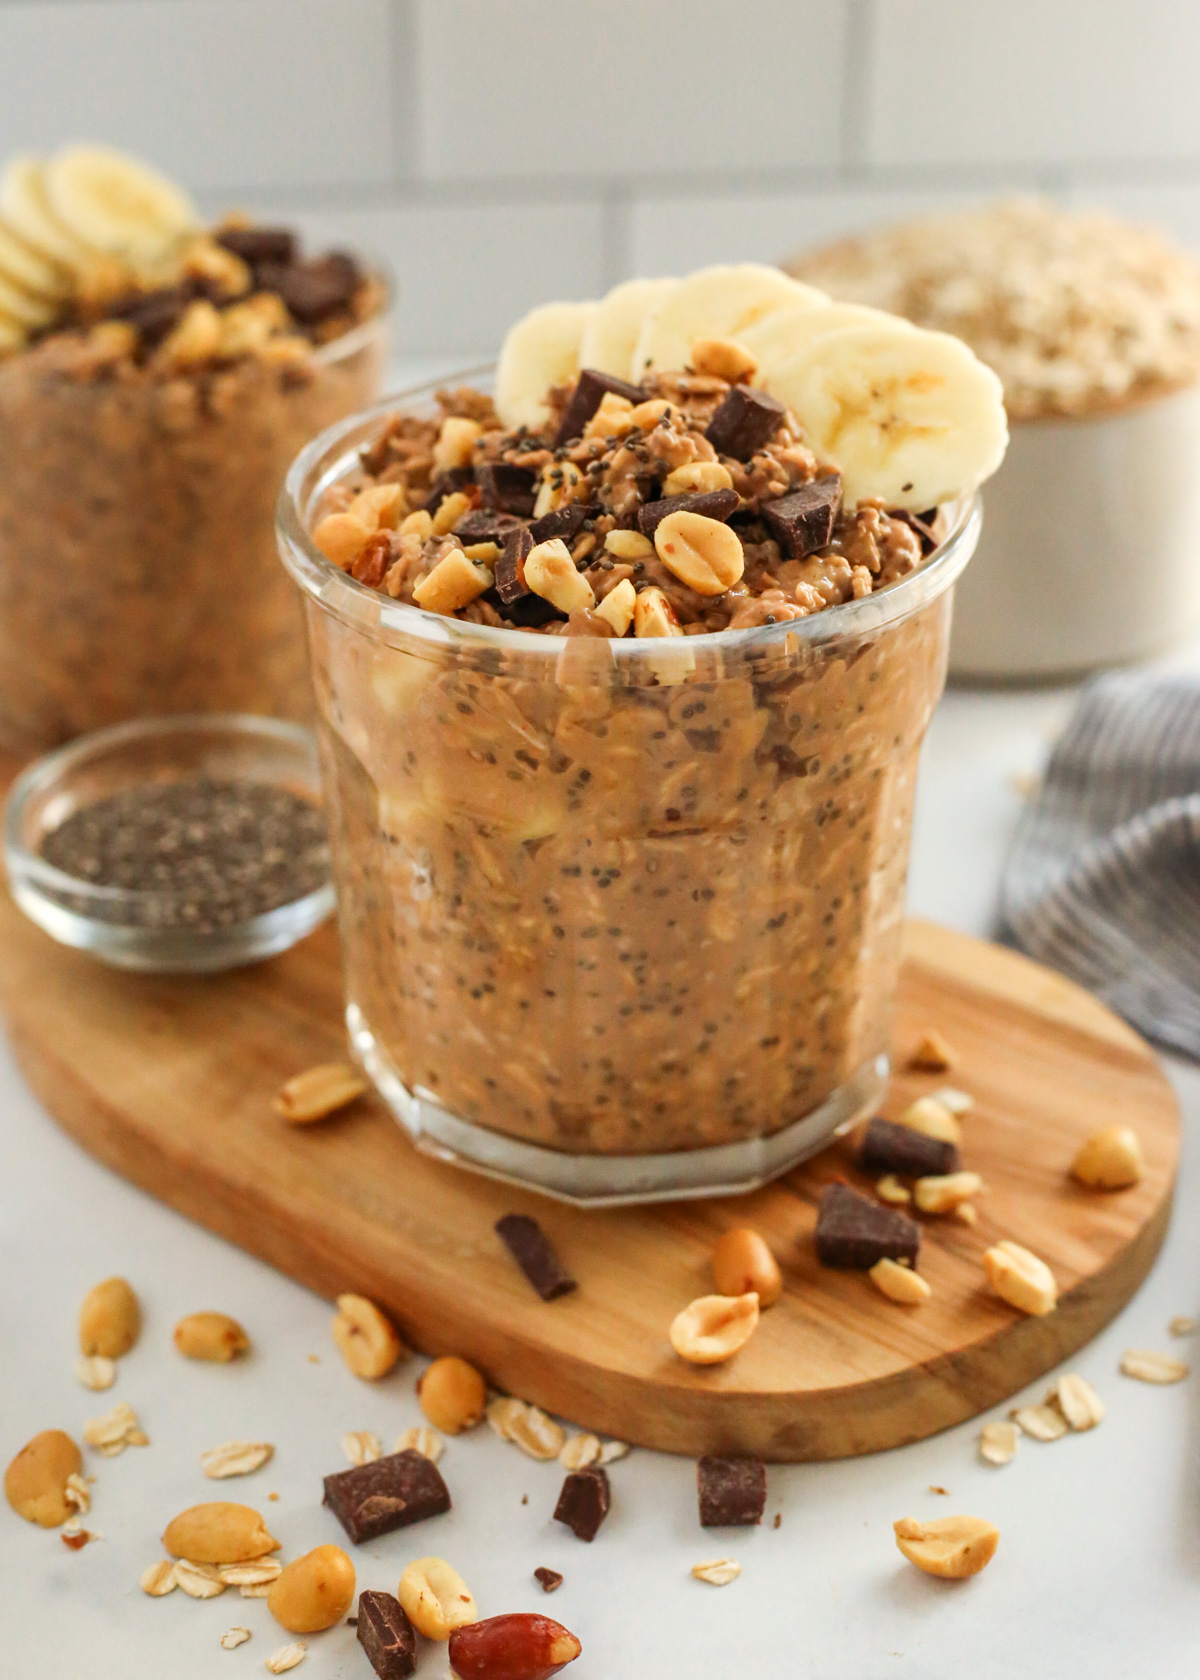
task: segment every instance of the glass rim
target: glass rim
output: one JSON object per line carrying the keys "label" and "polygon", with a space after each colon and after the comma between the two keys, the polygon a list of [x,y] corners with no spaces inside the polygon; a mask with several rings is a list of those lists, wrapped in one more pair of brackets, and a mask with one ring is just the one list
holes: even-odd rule
{"label": "glass rim", "polygon": [[[517,628],[500,628],[433,613],[391,598],[353,579],[327,559],[313,542],[305,517],[317,497],[347,474],[351,454],[357,456],[361,441],[349,449],[349,439],[445,387],[492,380],[495,363],[479,365],[408,387],[331,425],[307,444],[292,461],[276,504],[276,530],[281,558],[293,580],[316,605],[361,633],[393,632],[443,650],[506,652],[557,661],[568,638],[533,634]],[[771,649],[793,638],[815,646],[881,632],[914,615],[954,583],[972,554],[983,521],[980,490],[941,506],[950,512],[951,527],[942,541],[909,575],[877,592],[791,620],[674,638],[613,638],[602,643],[617,663],[655,662],[666,646],[733,653]]]}
{"label": "glass rim", "polygon": [[[315,760],[315,742],[311,731],[298,723],[247,713],[188,713],[133,719],[86,733],[36,759],[15,778],[3,806],[3,850],[7,870],[50,896],[70,894],[74,899],[111,907],[153,903],[172,896],[168,888],[136,889],[98,884],[61,869],[27,847],[21,833],[23,817],[31,801],[47,793],[94,757],[139,740],[162,739],[202,732],[229,738],[268,738],[278,744],[305,749]],[[304,903],[326,889],[324,884],[298,899],[237,924],[238,929],[250,928],[297,903]],[[139,935],[160,931],[137,928]]]}

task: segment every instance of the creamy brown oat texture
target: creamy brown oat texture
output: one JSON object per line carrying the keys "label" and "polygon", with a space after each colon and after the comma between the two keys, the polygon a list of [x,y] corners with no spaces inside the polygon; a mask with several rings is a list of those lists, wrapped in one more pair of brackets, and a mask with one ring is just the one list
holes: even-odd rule
{"label": "creamy brown oat texture", "polygon": [[[648,659],[614,667],[611,627],[588,610],[564,618],[548,606],[518,645],[452,653],[416,633],[383,642],[312,607],[309,625],[331,804],[348,993],[406,1087],[424,1089],[457,1116],[555,1149],[596,1153],[659,1152],[766,1136],[808,1113],[882,1054],[899,951],[908,834],[918,748],[943,681],[950,607],[944,596],[894,626],[822,645],[791,638],[710,653],[710,631],[796,621],[893,584],[918,567],[931,544],[918,527],[871,502],[841,514],[823,551],[787,561],[756,515],[758,506],[818,477],[822,469],[789,421],[748,461],[727,458],[746,570],[726,594],[701,596],[676,579],[634,527],[676,467],[713,456],[703,428],[728,388],[720,379],[660,374],[645,387],[651,425],[554,449],[541,437],[503,433],[487,398],[467,390],[443,394],[438,411],[400,415],[365,452],[366,477],[336,489],[315,512],[314,524],[376,482],[401,488],[391,519],[344,562],[355,579],[403,603],[445,554],[471,548],[491,577],[498,545],[480,550],[475,537],[498,523],[485,491],[503,466],[588,497],[586,517],[570,540],[579,568],[600,602],[621,582],[660,589],[684,633],[652,642]],[[472,419],[477,433],[456,479],[433,485],[433,454],[448,419]],[[498,627],[509,608],[481,579],[477,599],[449,616]],[[531,521],[527,511],[498,521],[504,533]],[[435,533],[433,521],[454,495],[449,522]],[[569,394],[556,392],[548,438]]]}
{"label": "creamy brown oat texture", "polygon": [[785,265],[790,273],[842,300],[875,306],[961,338],[1002,377],[1009,417],[1019,420],[1098,413],[1178,388],[1200,377],[1200,265],[1160,233],[1101,213],[1063,210],[1041,200],[1017,198],[954,214],[918,219],[803,253]]}

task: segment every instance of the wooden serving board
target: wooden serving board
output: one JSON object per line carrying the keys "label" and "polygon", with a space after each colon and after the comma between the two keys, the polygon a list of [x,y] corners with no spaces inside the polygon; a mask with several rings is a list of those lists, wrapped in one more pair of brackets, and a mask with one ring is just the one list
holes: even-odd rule
{"label": "wooden serving board", "polygon": [[[581,1212],[425,1158],[377,1102],[367,1100],[322,1125],[292,1130],[272,1114],[271,1099],[287,1075],[344,1053],[337,940],[329,926],[283,957],[221,978],[163,980],[110,970],[51,941],[0,900],[0,993],[19,1064],[49,1111],[96,1157],[168,1203],[329,1297],[349,1288],[379,1300],[417,1348],[466,1355],[497,1385],[598,1432],[678,1453],[749,1452],[771,1460],[814,1460],[863,1453],[925,1437],[994,1405],[1094,1336],[1132,1294],[1151,1266],[1167,1224],[1179,1140],[1173,1092],[1144,1041],[1085,993],[1018,955],[924,923],[910,923],[896,1027],[897,1063],[926,1027],[937,1027],[959,1052],[952,1076],[897,1075],[885,1113],[948,1081],[971,1092],[978,1106],[964,1121],[964,1161],[988,1182],[975,1229],[952,1219],[927,1220],[920,1263],[934,1296],[917,1310],[888,1303],[863,1275],[821,1269],[812,1246],[819,1189],[836,1174],[858,1181],[844,1143],[754,1195],[645,1208]],[[723,1367],[691,1368],[671,1353],[666,1328],[678,1308],[711,1289],[708,1259],[717,1233],[742,1222],[761,1229],[781,1261],[786,1289],[744,1351]],[[1042,1320],[1020,1316],[983,1287],[982,1250],[1004,1236],[1029,1245],[1052,1265],[1062,1292],[1057,1311]],[[577,1293],[549,1305],[538,1300],[492,1233],[495,1219],[510,1210],[536,1212],[581,1283]],[[1138,1128],[1149,1167],[1140,1185],[1115,1195],[1084,1191],[1065,1172],[1079,1143],[1093,1130],[1120,1121]]]}

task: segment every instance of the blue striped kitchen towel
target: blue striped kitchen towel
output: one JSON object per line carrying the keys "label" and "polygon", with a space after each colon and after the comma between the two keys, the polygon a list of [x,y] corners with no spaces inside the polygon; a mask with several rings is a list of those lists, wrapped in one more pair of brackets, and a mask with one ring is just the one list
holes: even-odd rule
{"label": "blue striped kitchen towel", "polygon": [[1002,884],[1002,914],[1008,932],[1030,955],[1080,982],[1150,1038],[1200,1060],[1200,678],[1118,673],[1092,682],[1083,693],[1019,827]]}

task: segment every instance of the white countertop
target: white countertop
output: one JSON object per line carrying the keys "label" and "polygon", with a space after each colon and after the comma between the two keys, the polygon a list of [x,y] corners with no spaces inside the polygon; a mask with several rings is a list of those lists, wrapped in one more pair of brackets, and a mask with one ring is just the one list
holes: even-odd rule
{"label": "white countertop", "polygon": [[[536,1608],[562,1619],[584,1642],[576,1680],[846,1677],[909,1680],[1102,1680],[1193,1672],[1200,1622],[1199,1379],[1158,1389],[1119,1376],[1118,1359],[1129,1345],[1200,1351],[1167,1336],[1169,1317],[1200,1312],[1200,1229],[1191,1225],[1200,1161],[1187,1149],[1172,1232],[1148,1283],[1117,1321],[1071,1363],[1094,1382],[1109,1410],[1100,1429],[1046,1447],[1024,1440],[1014,1464],[991,1470],[975,1458],[976,1422],[910,1448],[855,1461],[770,1469],[767,1520],[760,1530],[702,1532],[697,1525],[694,1464],[639,1451],[613,1467],[614,1508],[596,1543],[585,1547],[550,1519],[562,1470],[530,1461],[483,1429],[449,1443],[442,1465],[456,1504],[451,1515],[354,1551],[360,1586],[394,1590],[402,1565],[421,1552],[443,1554],[461,1571],[485,1614]],[[59,1425],[78,1437],[83,1422],[123,1398],[137,1409],[152,1445],[86,1465],[97,1476],[88,1524],[105,1538],[76,1553],[0,1506],[0,1675],[13,1680],[193,1680],[263,1673],[264,1658],[288,1640],[261,1600],[145,1598],[137,1578],[162,1552],[158,1536],[175,1511],[203,1499],[227,1496],[259,1505],[288,1557],[344,1535],[320,1502],[320,1476],[344,1465],[339,1440],[348,1429],[373,1428],[387,1444],[419,1418],[412,1362],[376,1386],[348,1374],[329,1339],[329,1305],[110,1175],[60,1133],[29,1094],[0,1042],[0,1458],[5,1462],[36,1430]],[[1037,769],[1070,701],[1061,691],[1007,694],[950,692],[930,729],[919,797],[909,897],[913,911],[979,934],[990,930],[999,867],[1020,805],[1019,778]],[[113,1272],[129,1276],[145,1305],[145,1331],[109,1394],[89,1394],[73,1379],[76,1310],[87,1287]],[[906,1565],[892,1542],[893,1519],[964,1511],[996,1521],[1003,1538],[985,1575],[968,1583],[937,1583]],[[175,1320],[202,1306],[232,1312],[250,1331],[253,1355],[230,1368],[184,1363],[170,1344]],[[199,1473],[198,1452],[232,1437],[273,1441],[275,1460],[251,1479],[214,1484]],[[371,1675],[349,1627],[310,1637],[303,1680]],[[719,1590],[690,1579],[692,1563],[731,1553],[743,1562],[743,1577]],[[1175,1064],[1170,1070],[1193,1126],[1200,1117],[1200,1071]],[[530,1579],[542,1563],[563,1571],[566,1584],[550,1599]],[[446,1675],[444,1648],[426,1648],[419,1675]],[[253,1631],[249,1643],[227,1654],[217,1642],[235,1624]]]}

